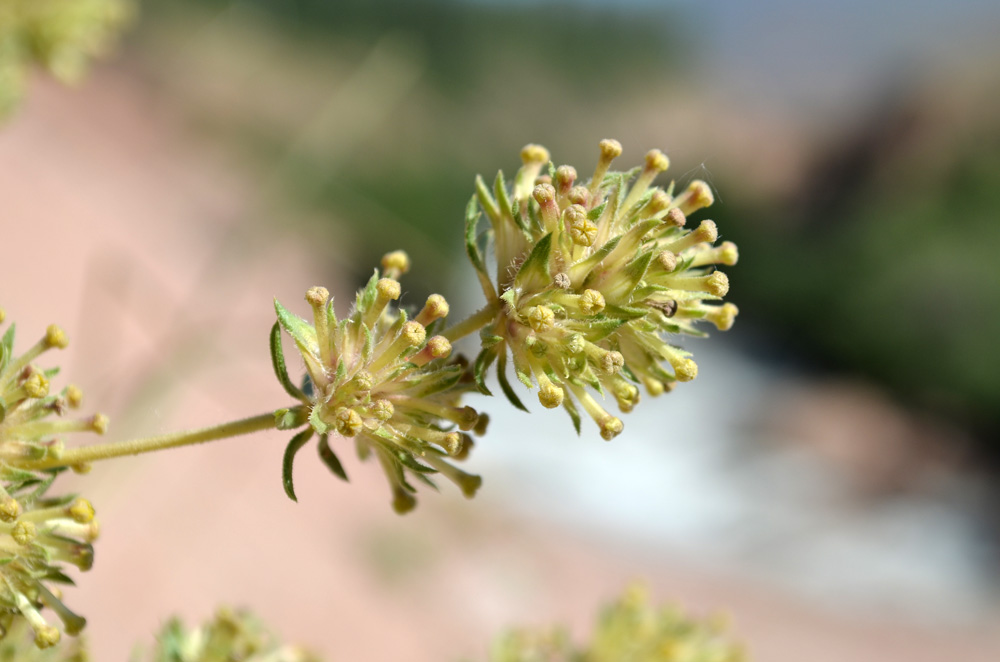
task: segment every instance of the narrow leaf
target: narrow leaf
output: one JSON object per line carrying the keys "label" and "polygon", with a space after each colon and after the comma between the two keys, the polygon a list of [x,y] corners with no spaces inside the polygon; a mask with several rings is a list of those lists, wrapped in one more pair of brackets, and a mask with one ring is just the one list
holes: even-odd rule
{"label": "narrow leaf", "polygon": [[286,495],[293,501],[297,502],[297,498],[294,491],[293,478],[293,464],[296,453],[309,441],[313,434],[312,428],[307,428],[293,437],[286,447],[283,458],[282,467],[282,473],[283,485]]}
{"label": "narrow leaf", "polygon": [[305,401],[306,397],[302,390],[295,386],[290,379],[287,372],[281,341],[281,334],[279,322],[275,322],[271,329],[270,338],[270,348],[272,364],[275,374],[279,382],[287,393],[292,397],[296,399]]}
{"label": "narrow leaf", "polygon": [[497,347],[495,346],[490,348],[482,350],[477,357],[474,366],[474,377],[477,388],[480,392],[486,395],[493,395],[485,384],[485,379],[490,366],[497,357]]}
{"label": "narrow leaf", "polygon": [[527,412],[529,411],[520,400],[509,383],[506,373],[507,365],[507,357],[506,348],[498,355],[497,364],[497,374],[501,389],[511,404],[518,409]]}

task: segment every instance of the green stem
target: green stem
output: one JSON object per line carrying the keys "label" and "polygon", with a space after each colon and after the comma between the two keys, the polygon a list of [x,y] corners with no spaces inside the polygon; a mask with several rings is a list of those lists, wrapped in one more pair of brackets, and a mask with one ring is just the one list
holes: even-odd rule
{"label": "green stem", "polygon": [[446,329],[440,334],[452,342],[468,335],[480,329],[493,320],[497,313],[496,305],[491,303],[468,318]]}
{"label": "green stem", "polygon": [[195,444],[237,436],[276,427],[275,413],[269,412],[260,415],[202,429],[178,432],[153,437],[101,444],[97,444],[65,450],[59,457],[50,457],[16,463],[18,467],[28,469],[39,469],[86,464],[91,462]]}

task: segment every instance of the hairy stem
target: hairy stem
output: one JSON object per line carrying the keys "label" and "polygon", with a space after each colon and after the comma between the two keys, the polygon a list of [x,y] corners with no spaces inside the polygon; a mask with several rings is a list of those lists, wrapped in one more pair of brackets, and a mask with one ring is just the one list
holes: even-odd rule
{"label": "hairy stem", "polygon": [[480,329],[493,320],[497,313],[497,309],[496,304],[491,303],[486,306],[466,319],[446,329],[440,334],[452,342],[468,335]]}
{"label": "hairy stem", "polygon": [[65,466],[74,466],[107,459],[139,454],[233,437],[276,427],[275,415],[272,411],[260,415],[196,430],[176,432],[152,437],[101,444],[97,444],[65,450],[59,457],[48,457],[37,460],[29,460],[16,463],[19,467],[27,469],[42,469]]}

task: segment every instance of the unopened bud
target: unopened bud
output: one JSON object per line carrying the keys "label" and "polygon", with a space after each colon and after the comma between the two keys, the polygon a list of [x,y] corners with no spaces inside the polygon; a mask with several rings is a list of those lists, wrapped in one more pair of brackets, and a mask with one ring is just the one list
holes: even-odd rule
{"label": "unopened bud", "polygon": [[651,171],[662,172],[668,169],[669,165],[669,158],[657,149],[651,149],[646,155],[645,159],[646,169]]}
{"label": "unopened bud", "polygon": [[395,300],[399,298],[401,294],[401,287],[399,282],[390,278],[383,278],[376,282],[376,290],[378,297],[384,301]]}
{"label": "unopened bud", "polygon": [[335,414],[334,426],[338,433],[345,437],[353,437],[361,430],[363,423],[361,416],[352,409],[341,407]]}
{"label": "unopened bud", "polygon": [[48,348],[55,348],[64,349],[68,344],[68,339],[64,331],[56,325],[50,325],[47,328],[44,340],[44,345]]}
{"label": "unopened bud", "polygon": [[527,312],[527,320],[532,329],[537,333],[542,333],[553,328],[555,321],[555,316],[553,311],[547,306],[534,306]]}
{"label": "unopened bud", "polygon": [[563,389],[550,382],[540,385],[538,398],[543,407],[548,408],[555,408],[560,406],[564,400],[564,393]]}
{"label": "unopened bud", "polygon": [[586,315],[592,315],[602,312],[606,305],[606,301],[601,292],[591,289],[586,289],[580,296],[579,303],[581,311]]}
{"label": "unopened bud", "polygon": [[550,159],[549,151],[543,146],[535,144],[528,144],[522,148],[521,153],[522,162],[526,165],[530,164],[547,163]]}
{"label": "unopened bud", "polygon": [[324,287],[320,286],[316,286],[309,289],[306,293],[305,298],[308,303],[315,308],[319,308],[325,306],[329,299],[329,291]]}
{"label": "unopened bud", "polygon": [[711,294],[715,296],[722,297],[728,293],[729,289],[729,280],[726,274],[720,271],[716,271],[709,276],[706,282],[706,290]]}
{"label": "unopened bud", "polygon": [[395,277],[408,272],[410,268],[410,259],[405,251],[397,250],[384,255],[381,260],[381,264],[383,271],[388,275]]}
{"label": "unopened bud", "polygon": [[100,412],[93,415],[90,421],[90,427],[93,432],[102,435],[106,433],[110,422],[108,417]]}
{"label": "unopened bud", "polygon": [[81,498],[77,498],[69,507],[67,513],[77,522],[83,524],[90,523],[94,518],[95,512],[93,506],[88,500]]}
{"label": "unopened bud", "polygon": [[610,441],[623,431],[624,426],[621,420],[616,417],[609,416],[601,421],[599,426],[600,428],[602,438],[608,441]]}

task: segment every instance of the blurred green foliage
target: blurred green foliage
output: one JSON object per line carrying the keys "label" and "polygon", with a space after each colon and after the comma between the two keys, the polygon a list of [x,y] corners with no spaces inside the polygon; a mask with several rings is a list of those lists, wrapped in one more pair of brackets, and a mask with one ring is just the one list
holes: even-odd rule
{"label": "blurred green foliage", "polygon": [[852,136],[817,156],[814,169],[804,176],[805,186],[787,204],[717,210],[726,215],[727,237],[741,245],[739,301],[745,318],[766,326],[792,346],[838,369],[858,373],[887,385],[910,402],[973,424],[986,438],[1000,433],[1000,257],[1000,113],[966,114],[965,103],[938,108],[920,94],[902,98],[855,130]]}

